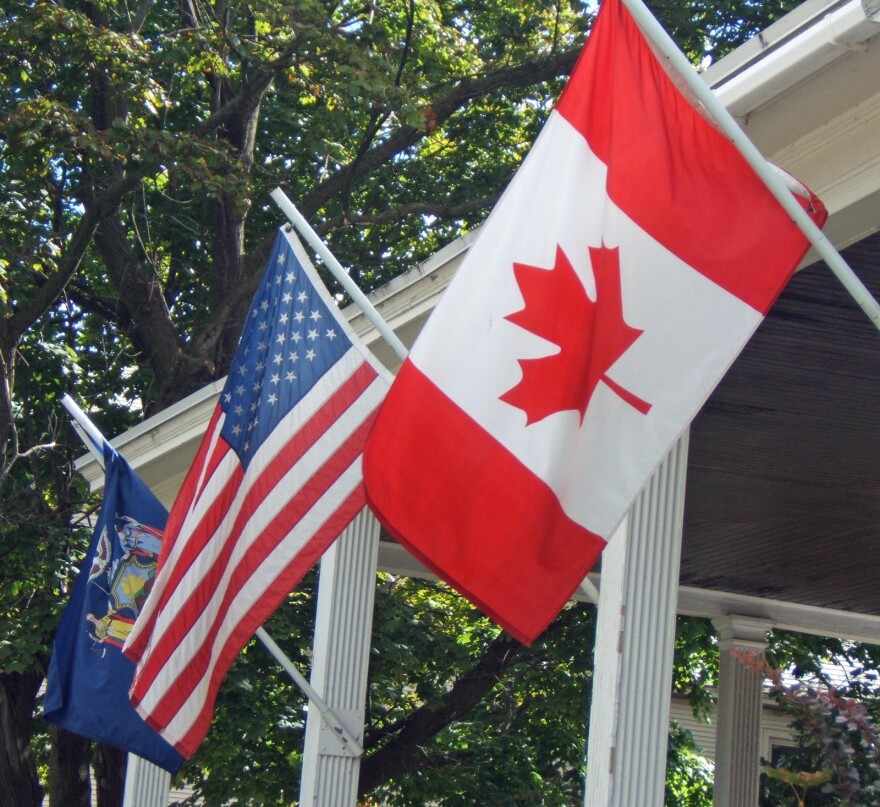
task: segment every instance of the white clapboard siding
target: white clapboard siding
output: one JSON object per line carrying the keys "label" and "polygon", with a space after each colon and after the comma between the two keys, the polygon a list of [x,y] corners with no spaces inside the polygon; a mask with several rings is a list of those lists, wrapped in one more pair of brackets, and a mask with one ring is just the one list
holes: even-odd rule
{"label": "white clapboard siding", "polygon": [[[674,696],[671,703],[670,718],[691,733],[697,747],[707,759],[714,760],[715,755],[716,729],[714,721],[714,714],[710,714],[708,722],[695,718],[690,706],[684,697]],[[790,718],[778,707],[766,698],[762,715],[762,736],[761,751],[762,757],[770,760],[773,746],[793,746],[795,742],[789,724]]]}

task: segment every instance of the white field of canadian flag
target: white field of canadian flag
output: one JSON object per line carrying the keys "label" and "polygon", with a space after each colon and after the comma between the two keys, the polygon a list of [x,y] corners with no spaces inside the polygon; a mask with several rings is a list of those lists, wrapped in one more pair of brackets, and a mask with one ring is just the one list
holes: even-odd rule
{"label": "white field of canadian flag", "polygon": [[[583,53],[557,107],[420,336],[385,401],[367,443],[364,464],[368,500],[377,516],[400,542],[516,637],[531,642],[568,600],[672,443],[678,438],[760,322],[808,248],[806,240],[732,145],[674,87],[620,0],[605,0]],[[804,203],[822,223],[825,208],[805,190]]]}

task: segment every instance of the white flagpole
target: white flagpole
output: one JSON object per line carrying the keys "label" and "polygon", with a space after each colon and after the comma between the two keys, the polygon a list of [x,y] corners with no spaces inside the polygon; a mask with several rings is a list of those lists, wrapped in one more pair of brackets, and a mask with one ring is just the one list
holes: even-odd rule
{"label": "white flagpole", "polygon": [[62,404],[68,411],[72,419],[72,424],[86,447],[94,457],[102,469],[104,468],[104,460],[103,449],[105,441],[104,437],[70,395],[66,393],[61,398]]}
{"label": "white flagpole", "polygon": [[408,354],[406,347],[377,311],[372,304],[335,257],[320,237],[280,188],[276,188],[270,194],[280,209],[321,259],[327,268],[340,283],[352,299],[357,304],[400,359],[404,360]]}
{"label": "white flagpole", "polygon": [[268,651],[283,668],[317,708],[324,720],[335,734],[342,749],[345,754],[354,757],[360,757],[363,753],[363,748],[347,727],[341,722],[333,711],[293,664],[283,651],[268,634],[263,627],[259,627],[255,634],[260,640]]}
{"label": "white flagpole", "polygon": [[670,63],[676,74],[680,76],[714,120],[716,124],[740,152],[811,243],[821,257],[873,323],[880,330],[880,305],[824,234],[799,204],[776,170],[771,166],[697,72],[665,30],[641,0],[621,0],[631,13],[636,23],[657,49]]}
{"label": "white flagpole", "polygon": [[[294,682],[314,704],[337,738],[342,748],[346,754],[358,756],[364,752],[358,741],[327,705],[305,678],[295,667],[292,662],[264,629],[260,626],[255,634],[267,650],[289,675]],[[103,467],[103,446],[107,441],[95,425],[73,399],[66,393],[62,398],[62,403],[73,419],[74,426],[86,446]]]}

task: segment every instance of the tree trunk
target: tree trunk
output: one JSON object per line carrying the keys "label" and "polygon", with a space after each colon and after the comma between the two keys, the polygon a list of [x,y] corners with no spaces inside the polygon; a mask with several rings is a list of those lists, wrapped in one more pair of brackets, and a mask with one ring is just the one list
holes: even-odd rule
{"label": "tree trunk", "polygon": [[[242,278],[245,240],[245,224],[251,200],[221,197],[215,201],[213,254],[215,281],[215,305],[219,305],[233,295]],[[253,164],[255,143],[260,114],[261,93],[248,98],[240,110],[230,116],[217,133],[218,137],[231,145],[235,151],[244,171],[249,173]],[[217,345],[215,360],[219,376],[226,373],[237,348],[242,323],[246,315],[250,300],[246,300],[234,311]],[[235,95],[233,90],[221,83],[220,102],[228,100],[227,95]]]}
{"label": "tree trunk", "polygon": [[95,234],[95,241],[105,266],[119,294],[120,303],[128,313],[131,325],[130,334],[133,344],[153,370],[159,387],[163,389],[171,385],[176,375],[180,357],[180,346],[176,330],[164,298],[161,283],[153,269],[143,258],[136,255],[129,244],[125,230],[117,214],[103,219]]}
{"label": "tree trunk", "polygon": [[94,764],[97,789],[97,807],[122,807],[124,795],[125,780],[127,757],[126,752],[111,746],[103,744],[97,744]]}
{"label": "tree trunk", "polygon": [[49,802],[52,807],[91,807],[91,787],[90,774],[91,740],[58,727],[52,726],[51,762],[49,773]]}
{"label": "tree trunk", "polygon": [[[215,296],[217,306],[232,295],[242,276],[244,249],[244,239],[246,212],[225,200],[218,200],[215,207],[215,237],[213,248],[217,289]],[[219,375],[226,373],[237,348],[241,330],[241,324],[245,319],[250,300],[243,302],[233,311],[218,343],[213,359]]]}
{"label": "tree trunk", "polygon": [[43,679],[42,674],[36,672],[22,673],[12,673],[0,672],[0,804],[18,807],[39,807],[43,796],[30,746],[30,732],[36,696]]}

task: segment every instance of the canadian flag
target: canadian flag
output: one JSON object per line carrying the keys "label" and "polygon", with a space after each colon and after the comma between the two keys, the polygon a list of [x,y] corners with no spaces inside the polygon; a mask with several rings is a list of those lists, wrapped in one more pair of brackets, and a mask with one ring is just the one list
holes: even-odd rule
{"label": "canadian flag", "polygon": [[[669,447],[678,438],[760,322],[807,250],[807,241],[737,150],[674,86],[620,0],[605,0],[569,83],[525,162],[487,221],[387,395],[364,451],[364,472],[368,499],[376,515],[397,540],[517,638],[532,642],[569,599]],[[803,188],[803,203],[821,225],[826,215],[821,203]]]}

